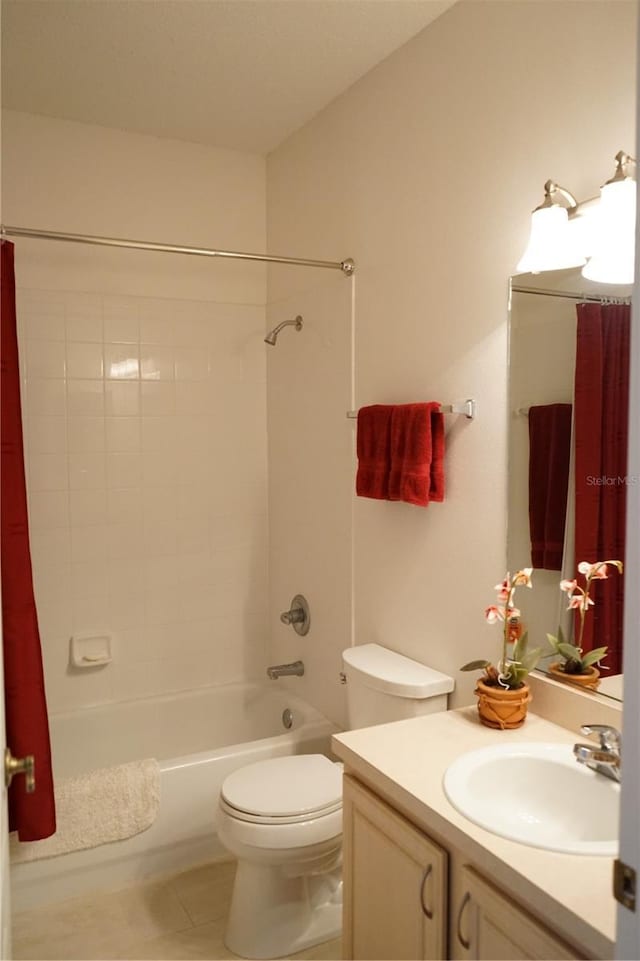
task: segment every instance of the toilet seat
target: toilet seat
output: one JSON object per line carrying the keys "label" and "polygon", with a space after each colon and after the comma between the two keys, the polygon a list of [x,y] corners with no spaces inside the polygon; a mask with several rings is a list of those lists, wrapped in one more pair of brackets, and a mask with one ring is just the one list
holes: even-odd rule
{"label": "toilet seat", "polygon": [[220,797],[220,807],[230,816],[242,821],[259,824],[294,824],[327,816],[342,809],[342,765],[329,761],[325,756],[316,754],[290,756],[270,759],[241,768],[227,777],[223,784]]}

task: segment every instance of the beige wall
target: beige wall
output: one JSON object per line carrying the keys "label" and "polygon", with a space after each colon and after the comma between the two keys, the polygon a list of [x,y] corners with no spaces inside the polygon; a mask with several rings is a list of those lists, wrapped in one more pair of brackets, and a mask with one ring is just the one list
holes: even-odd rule
{"label": "beige wall", "polygon": [[[427,399],[451,401],[474,395],[480,408],[477,423],[447,418],[447,500],[426,509],[358,499],[353,510],[355,643],[377,641],[456,676],[458,704],[470,701],[474,677],[457,673],[462,662],[498,651],[498,637],[481,616],[504,572],[506,549],[506,365],[507,283],[527,239],[529,210],[541,200],[543,182],[550,176],[585,199],[610,174],[617,149],[634,150],[635,2],[461,2],[346,92],[268,158],[268,248],[308,256],[356,259],[356,345],[357,405]],[[340,653],[350,637],[351,607],[347,591],[335,593],[331,631],[318,631],[299,643],[275,631],[272,658],[322,649],[324,669],[305,679],[308,697],[338,720],[343,720],[339,685]],[[334,500],[291,485],[286,494],[307,504],[316,524],[334,532],[333,550],[320,557],[312,542],[305,546],[316,567],[345,570],[350,543],[343,530],[350,511],[341,500],[338,517]],[[268,300],[277,301],[314,296],[308,274],[272,270]],[[304,591],[298,572],[300,551],[291,547],[270,558],[273,581]],[[310,390],[320,404],[324,388],[295,381],[269,412],[270,421]],[[331,389],[348,396],[347,373],[336,341],[333,355],[342,380]],[[345,447],[341,469],[353,487],[353,473]],[[272,486],[270,509],[284,509]],[[354,427],[344,420],[334,430],[349,433]],[[282,599],[271,597],[272,618]]]}
{"label": "beige wall", "polygon": [[[32,555],[50,709],[56,711],[244,678],[264,673],[267,569],[266,454],[265,273],[258,264],[221,264],[209,260],[16,239],[16,272]],[[4,216],[9,224],[178,243],[264,249],[265,163],[260,157],[25,115],[4,113]],[[69,667],[69,637],[87,633],[107,633],[113,636],[114,663],[107,667],[80,672]]]}

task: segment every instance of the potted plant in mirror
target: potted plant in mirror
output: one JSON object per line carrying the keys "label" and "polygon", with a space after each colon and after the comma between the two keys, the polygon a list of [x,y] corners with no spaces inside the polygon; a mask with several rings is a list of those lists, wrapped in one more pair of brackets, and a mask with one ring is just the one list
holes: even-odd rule
{"label": "potted plant in mirror", "polygon": [[595,605],[590,593],[593,581],[607,579],[609,566],[616,568],[620,574],[623,570],[623,564],[618,559],[592,563],[584,561],[578,565],[578,571],[585,579],[584,588],[578,584],[577,579],[560,581],[560,589],[569,595],[568,610],[578,610],[580,622],[577,645],[566,642],[561,626],[556,635],[547,634],[547,638],[554,654],[562,659],[549,664],[548,671],[555,679],[573,683],[594,691],[599,683],[600,672],[595,665],[606,655],[607,647],[601,646],[585,653],[582,647],[586,616],[590,608]]}
{"label": "potted plant in mirror", "polygon": [[496,586],[497,603],[485,609],[485,618],[488,624],[501,623],[503,628],[501,657],[496,664],[488,660],[475,660],[463,666],[462,671],[483,670],[483,676],[478,680],[475,691],[478,698],[478,709],[480,721],[487,726],[498,729],[511,729],[520,727],[524,722],[531,697],[529,686],[524,680],[537,664],[542,652],[540,648],[528,651],[528,633],[520,633],[520,612],[514,605],[515,590],[518,586],[532,587],[531,576],[533,568],[526,568],[517,572],[512,580],[508,572],[502,583]]}

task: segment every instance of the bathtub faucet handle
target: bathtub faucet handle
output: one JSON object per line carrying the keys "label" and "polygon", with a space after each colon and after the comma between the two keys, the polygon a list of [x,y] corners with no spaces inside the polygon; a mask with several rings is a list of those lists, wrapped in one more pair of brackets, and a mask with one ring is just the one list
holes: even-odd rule
{"label": "bathtub faucet handle", "polygon": [[280,618],[281,622],[289,626],[293,626],[294,630],[300,635],[306,635],[310,627],[310,615],[309,606],[304,596],[300,595],[295,595],[291,602],[291,606],[289,610],[281,613]]}
{"label": "bathtub faucet handle", "polygon": [[304,611],[300,607],[284,612],[280,615],[280,619],[284,624],[289,625],[302,622],[305,618]]}

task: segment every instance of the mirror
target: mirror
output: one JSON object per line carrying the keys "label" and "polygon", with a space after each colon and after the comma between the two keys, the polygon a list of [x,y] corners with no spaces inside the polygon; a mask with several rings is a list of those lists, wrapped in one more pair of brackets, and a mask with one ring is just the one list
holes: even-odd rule
{"label": "mirror", "polygon": [[[624,488],[628,481],[624,471],[585,471],[585,444],[592,460],[592,446],[606,448],[614,463],[626,463],[626,401],[628,385],[593,358],[593,351],[607,353],[609,346],[602,347],[600,323],[608,324],[615,313],[614,331],[627,327],[628,308],[611,304],[629,304],[632,287],[596,284],[583,278],[579,268],[537,274],[522,274],[511,278],[509,330],[509,434],[507,567],[512,572],[526,566],[534,567],[533,590],[519,593],[523,625],[529,631],[530,645],[548,650],[547,633],[556,634],[559,624],[572,644],[579,643],[579,614],[567,610],[568,595],[560,590],[560,580],[577,578],[576,560],[624,559]],[[609,642],[610,653],[601,664],[597,692],[620,700],[622,693],[622,596],[624,580],[612,569],[607,580],[593,583],[594,606],[585,617],[585,632],[594,631],[593,648]],[[600,557],[596,548],[576,558],[576,536],[580,554],[587,527],[593,534],[592,543],[616,543],[619,553]],[[612,429],[612,412],[608,408],[616,396],[624,398],[625,422],[621,430]],[[619,363],[628,368],[628,346],[618,341],[612,349]],[[547,673],[557,654],[540,661],[539,669]],[[591,320],[597,345],[588,341]],[[609,524],[603,536],[593,532],[605,523]],[[591,623],[600,604],[599,617],[609,620]],[[617,541],[611,537],[611,525],[617,528]],[[530,429],[530,409],[534,406],[533,425]],[[587,317],[581,304],[594,304],[586,309]],[[585,366],[591,370],[585,382]],[[578,312],[581,326],[578,338]]]}

